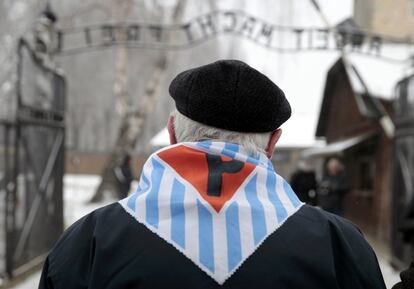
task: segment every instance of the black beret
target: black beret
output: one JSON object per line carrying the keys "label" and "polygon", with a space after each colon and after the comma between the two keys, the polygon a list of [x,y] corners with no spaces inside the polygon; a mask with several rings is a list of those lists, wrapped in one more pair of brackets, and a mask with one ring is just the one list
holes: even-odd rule
{"label": "black beret", "polygon": [[243,62],[235,60],[222,60],[182,72],[176,76],[170,84],[169,91],[174,100],[178,111],[192,120],[214,127],[237,132],[270,132],[281,126],[291,116],[291,108],[282,90],[266,76]]}

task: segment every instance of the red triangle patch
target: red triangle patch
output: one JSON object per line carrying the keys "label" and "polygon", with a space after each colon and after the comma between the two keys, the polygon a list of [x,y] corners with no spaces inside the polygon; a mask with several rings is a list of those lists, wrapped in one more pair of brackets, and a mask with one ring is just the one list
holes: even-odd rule
{"label": "red triangle patch", "polygon": [[[194,187],[199,193],[214,209],[218,213],[227,201],[231,199],[240,186],[255,168],[255,165],[248,163],[244,163],[241,169],[235,173],[222,173],[221,178],[221,190],[219,196],[212,196],[207,194],[208,178],[208,171],[209,173],[207,158],[205,152],[194,149],[181,145],[165,150],[157,154],[159,157],[173,168],[179,175],[193,185]],[[224,162],[230,161],[231,158],[222,156],[221,159]]]}

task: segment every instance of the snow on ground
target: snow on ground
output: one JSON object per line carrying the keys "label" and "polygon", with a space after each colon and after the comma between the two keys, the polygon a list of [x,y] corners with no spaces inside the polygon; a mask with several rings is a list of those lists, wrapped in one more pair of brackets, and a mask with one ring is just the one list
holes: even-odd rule
{"label": "snow on ground", "polygon": [[40,279],[40,275],[41,275],[40,271],[31,275],[27,278],[23,280],[18,284],[12,287],[9,288],[11,289],[34,289],[38,288],[38,286]]}
{"label": "snow on ground", "polygon": [[397,283],[401,281],[400,277],[399,276],[399,272],[395,271],[389,264],[388,262],[381,258],[379,258],[379,262],[386,286],[386,288],[391,288]]}
{"label": "snow on ground", "polygon": [[[116,201],[110,193],[104,194],[104,198],[102,202],[94,203],[90,203],[88,202],[92,197],[98,186],[101,180],[101,177],[96,175],[64,175],[64,213],[65,227],[69,226],[82,217],[96,209],[104,206]],[[137,182],[133,181],[130,188],[133,190],[137,187]]]}
{"label": "snow on ground", "polygon": [[[92,175],[64,175],[64,215],[65,229],[82,217],[96,209],[116,201],[108,195],[110,194],[104,196],[104,201],[97,203],[90,203],[88,202],[92,197],[101,180],[100,176]],[[17,285],[10,288],[19,289],[32,289],[37,288],[40,278],[40,271],[39,271],[25,279]],[[137,184],[133,183],[130,188],[135,188]]]}
{"label": "snow on ground", "polygon": [[104,198],[104,201],[99,203],[90,203],[88,202],[92,197],[95,191],[101,180],[101,176],[91,175],[64,175],[64,213],[65,227],[69,226],[82,217],[87,214],[100,207],[112,202],[114,201],[108,198]]}

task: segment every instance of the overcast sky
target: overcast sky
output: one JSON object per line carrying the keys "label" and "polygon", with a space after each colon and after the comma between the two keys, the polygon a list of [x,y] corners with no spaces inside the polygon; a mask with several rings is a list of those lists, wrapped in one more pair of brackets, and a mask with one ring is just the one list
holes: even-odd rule
{"label": "overcast sky", "polygon": [[[353,13],[353,0],[318,0],[318,2],[323,10],[327,16],[328,20],[333,24],[335,24],[341,21],[346,18],[350,17]],[[311,1],[309,0],[301,0],[304,1]]]}

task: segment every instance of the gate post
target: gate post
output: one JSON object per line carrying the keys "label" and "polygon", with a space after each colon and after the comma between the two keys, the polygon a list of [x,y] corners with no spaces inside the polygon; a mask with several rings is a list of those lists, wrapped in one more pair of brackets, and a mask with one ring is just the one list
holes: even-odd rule
{"label": "gate post", "polygon": [[[13,126],[14,131],[13,158],[13,172],[8,170],[5,208],[6,216],[6,272],[9,278],[22,274],[42,263],[45,256],[63,231],[63,184],[64,162],[64,142],[65,78],[54,61],[53,57],[57,47],[56,41],[57,37],[54,25],[57,19],[48,5],[40,16],[31,36],[19,39],[16,87],[17,109],[15,122]],[[11,166],[10,148],[12,147],[10,138],[6,138],[9,152],[7,166]],[[23,73],[29,68],[29,73]]]}
{"label": "gate post", "polygon": [[395,136],[394,147],[393,183],[392,194],[392,207],[393,211],[392,218],[392,232],[391,239],[393,260],[392,258],[392,264],[399,268],[406,267],[411,262],[414,257],[414,114],[414,95],[409,95],[414,92],[407,87],[414,85],[414,74],[400,81],[396,86],[397,98],[395,104],[396,132]]}

